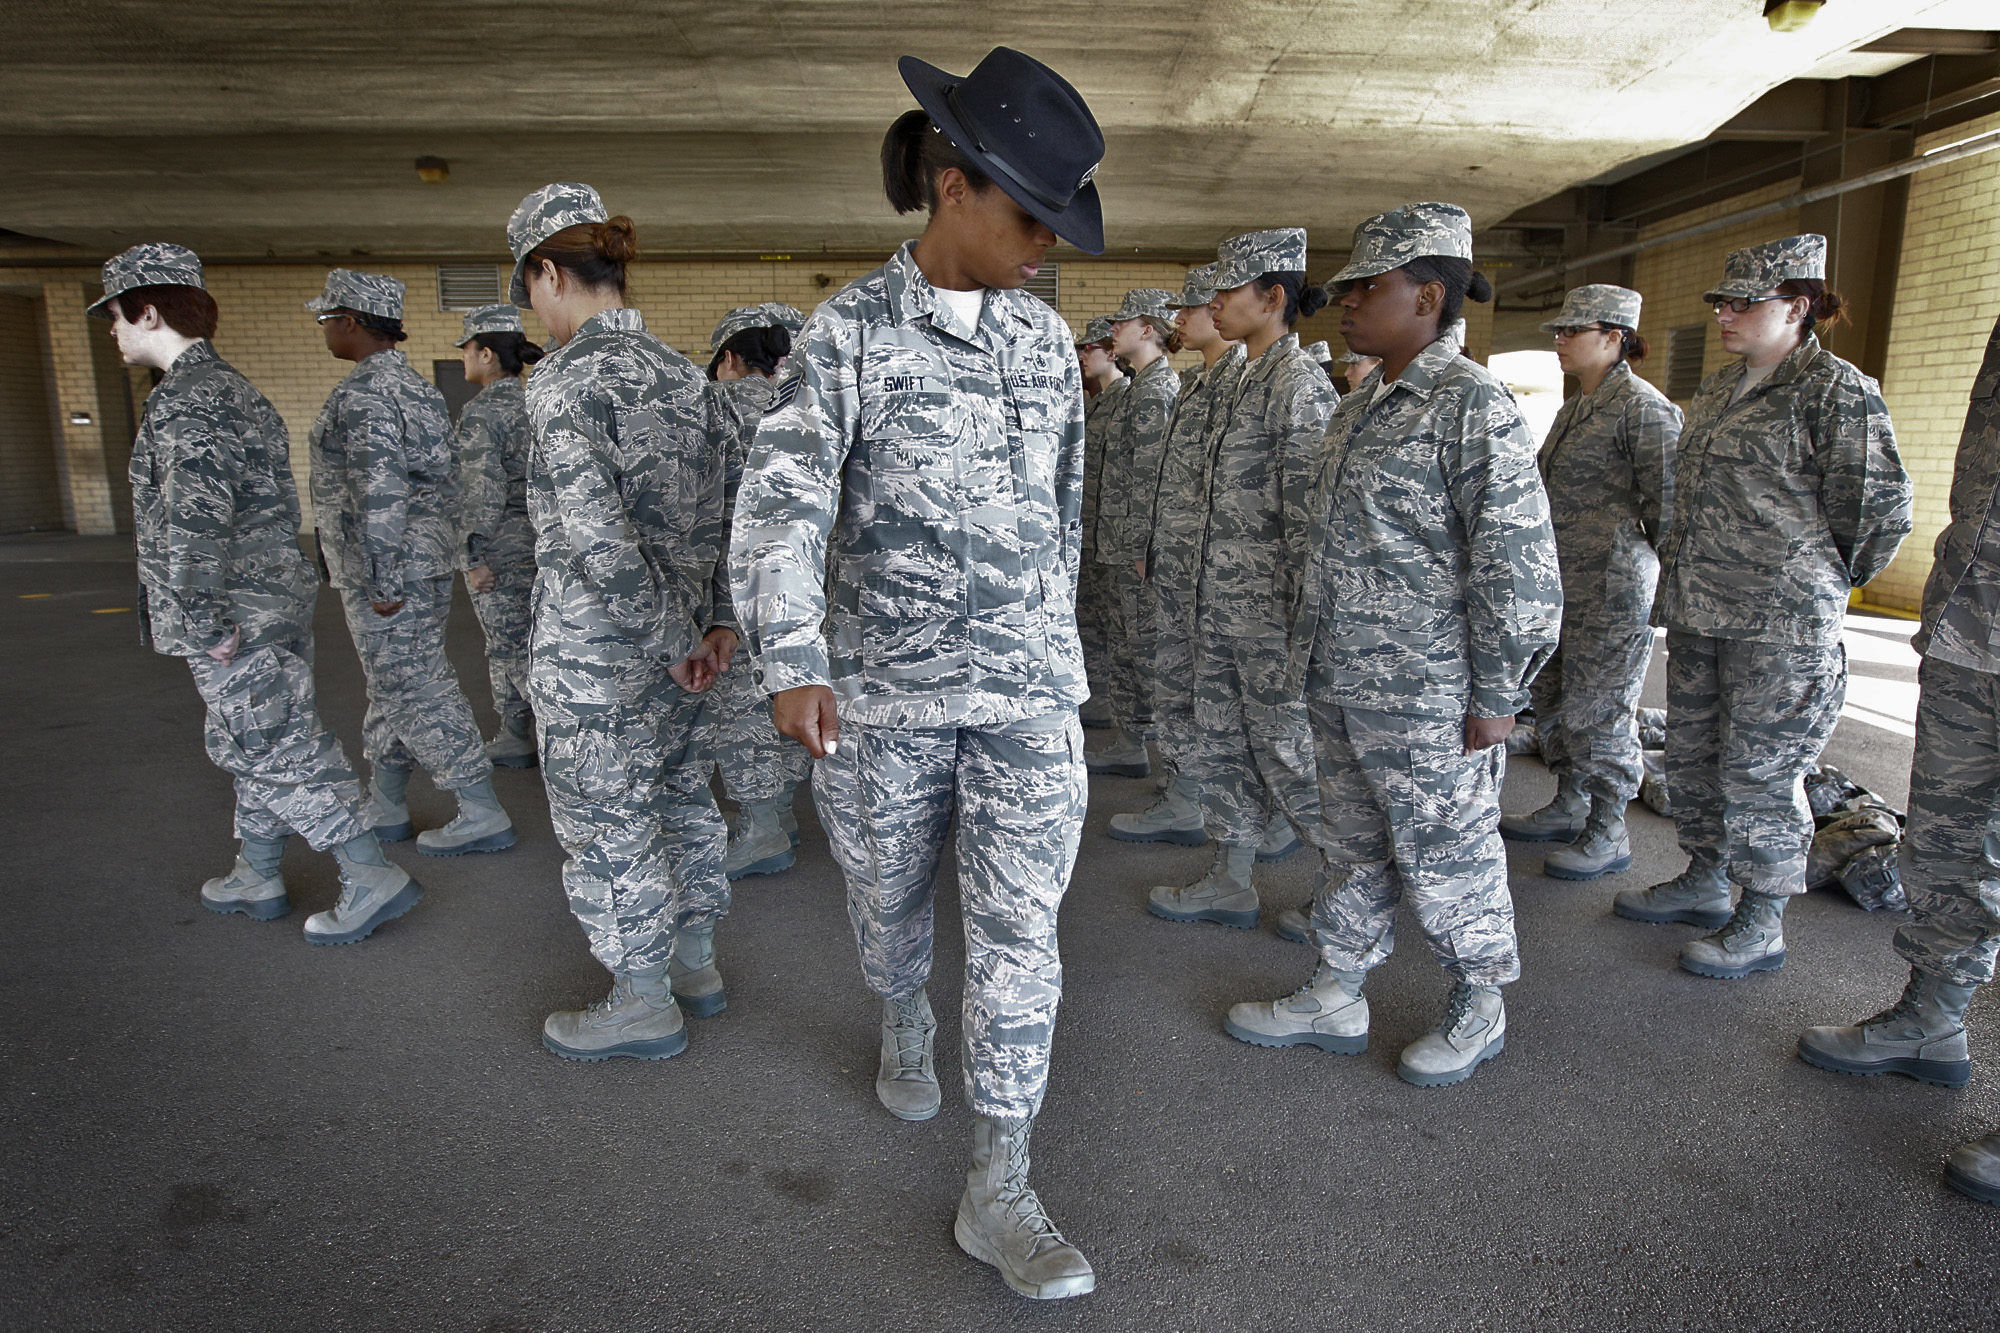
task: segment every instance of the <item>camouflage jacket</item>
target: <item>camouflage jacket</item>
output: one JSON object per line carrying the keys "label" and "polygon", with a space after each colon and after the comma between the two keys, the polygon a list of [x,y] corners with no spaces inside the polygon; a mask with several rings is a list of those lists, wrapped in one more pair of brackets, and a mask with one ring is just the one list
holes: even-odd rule
{"label": "camouflage jacket", "polygon": [[723,461],[723,529],[718,541],[717,604],[729,608],[730,623],[735,623],[728,567],[730,549],[729,534],[750,446],[777,387],[773,380],[754,373],[733,381],[713,381],[708,383],[711,435]]}
{"label": "camouflage jacket", "polygon": [[901,728],[987,726],[1063,710],[1088,694],[1075,622],[1084,439],[1082,383],[1069,331],[1048,307],[1023,291],[988,290],[976,328],[967,328],[936,296],[905,244],[889,262],[821,305],[805,327],[752,447],[735,519],[731,570],[759,680],[766,694],[813,684],[832,686],[846,716],[865,724]]}
{"label": "camouflage jacket", "polygon": [[241,628],[243,649],[298,640],[310,623],[317,580],[297,541],[301,519],[285,424],[269,401],[203,339],[176,358],[147,400],[130,462],[142,640],[164,655],[196,657]]}
{"label": "camouflage jacket", "polygon": [[1199,578],[1196,616],[1204,634],[1286,639],[1308,555],[1309,501],[1325,445],[1326,429],[1337,399],[1328,378],[1304,353],[1295,334],[1286,334],[1255,360],[1247,362],[1218,406],[1220,429],[1215,433],[1205,531],[1197,559]]}
{"label": "camouflage jacket", "polygon": [[452,525],[457,503],[451,422],[442,394],[414,370],[401,350],[387,349],[364,358],[331,392],[310,433],[311,490],[321,554],[334,587],[360,589],[372,602],[402,601],[405,582],[451,575],[457,544]]}
{"label": "camouflage jacket", "polygon": [[1556,548],[1532,438],[1511,394],[1487,369],[1458,354],[1457,341],[1446,334],[1415,357],[1379,404],[1380,367],[1342,401],[1331,425],[1313,504],[1312,560],[1290,642],[1289,679],[1312,697],[1355,708],[1431,717],[1510,717],[1526,706],[1528,683],[1556,646],[1563,600]]}
{"label": "camouflage jacket", "polygon": [[1097,535],[1099,526],[1109,430],[1118,401],[1129,389],[1131,381],[1122,375],[1097,395],[1085,397],[1085,455],[1083,489],[1080,514],[1083,562],[1097,563]]}
{"label": "camouflage jacket", "polygon": [[1922,625],[1911,644],[1919,653],[1983,673],[2000,674],[2000,503],[2000,370],[2000,321],[1995,324],[1974,386],[1958,446],[1949,500],[1950,521],[1936,540],[1933,564],[1922,597]]}
{"label": "camouflage jacket", "polygon": [[1105,474],[1098,498],[1097,560],[1103,564],[1128,565],[1145,557],[1149,548],[1161,459],[1165,448],[1168,417],[1180,389],[1180,378],[1163,355],[1127,381],[1129,386],[1111,406],[1105,446]]}
{"label": "camouflage jacket", "polygon": [[1228,423],[1224,405],[1234,397],[1234,385],[1248,359],[1242,344],[1234,344],[1211,366],[1198,367],[1183,377],[1180,391],[1171,410],[1157,484],[1151,546],[1147,554],[1148,580],[1191,597],[1196,585],[1196,568],[1208,514],[1211,471],[1217,433]]}
{"label": "camouflage jacket", "polygon": [[1541,452],[1540,465],[1560,560],[1564,621],[1573,630],[1591,624],[1640,626],[1649,620],[1658,578],[1657,547],[1672,518],[1675,446],[1681,429],[1682,412],[1623,362],[1613,367],[1594,392],[1570,398],[1558,411]]}
{"label": "camouflage jacket", "polygon": [[1850,590],[1881,573],[1912,528],[1912,485],[1897,453],[1888,411],[1875,381],[1823,348],[1810,333],[1760,384],[1732,404],[1742,367],[1739,361],[1709,377],[1695,399],[1677,448],[1675,519],[1661,547],[1661,581],[1653,623],[1703,636],[1795,645],[1824,645],[1837,641]]}
{"label": "camouflage jacket", "polygon": [[673,664],[688,656],[708,627],[734,626],[725,602],[717,606],[714,585],[723,530],[722,459],[712,440],[704,378],[686,358],[650,334],[636,309],[615,307],[586,319],[572,338],[538,364],[528,380],[526,398],[535,440],[530,467],[529,506],[536,537],[536,639],[542,641],[551,614],[567,651],[602,653],[612,669],[647,659]]}
{"label": "camouflage jacket", "polygon": [[518,377],[506,377],[484,387],[462,410],[455,435],[459,483],[459,558],[464,569],[485,563],[497,567],[532,568],[535,539],[527,511],[526,481],[532,436],[523,385]]}

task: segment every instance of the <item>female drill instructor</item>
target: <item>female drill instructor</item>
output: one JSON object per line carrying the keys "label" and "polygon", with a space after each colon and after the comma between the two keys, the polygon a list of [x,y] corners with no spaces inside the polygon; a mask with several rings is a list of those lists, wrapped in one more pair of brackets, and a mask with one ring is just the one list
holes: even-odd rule
{"label": "female drill instructor", "polygon": [[[1674,523],[1664,539],[1655,623],[1668,629],[1667,768],[1675,830],[1691,864],[1671,882],[1614,896],[1615,913],[1646,922],[1681,922],[1721,929],[1681,947],[1680,965],[1697,975],[1734,979],[1783,966],[1782,912],[1789,896],[1805,893],[1805,853],[1814,827],[1801,782],[1829,738],[1845,697],[1846,661],[1840,635],[1850,592],[1885,569],[1912,526],[1912,486],[1897,453],[1888,412],[1875,380],[1822,348],[1813,329],[1839,316],[1844,304],[1825,284],[1825,237],[1808,233],[1732,252],[1719,285],[1709,292],[1725,351],[1744,358],[1707,378],[1693,404],[1677,450]],[[1741,891],[1732,913],[1730,886]]]}
{"label": "female drill instructor", "polygon": [[[594,954],[614,976],[609,996],[584,1010],[554,1013],[544,1024],[544,1045],[565,1059],[667,1058],[688,1042],[673,990],[686,994],[697,1017],[723,1007],[711,942],[715,916],[725,904],[724,825],[695,752],[699,699],[737,646],[727,598],[716,591],[722,512],[722,459],[710,441],[703,378],[693,364],[647,332],[639,312],[624,306],[625,271],[637,252],[630,219],[611,217],[588,185],[558,182],[528,195],[508,221],[513,301],[531,306],[561,346],[542,362],[526,388],[535,437],[528,483],[537,559],[529,681],[554,829],[566,852],[563,882]],[[677,958],[697,964],[669,978],[669,962]]]}
{"label": "female drill instructor", "polygon": [[1561,603],[1557,556],[1532,438],[1510,393],[1488,370],[1463,356],[1455,325],[1465,296],[1490,300],[1492,288],[1472,268],[1471,220],[1450,204],[1418,202],[1369,219],[1356,230],[1351,260],[1333,281],[1349,347],[1384,359],[1381,369],[1343,399],[1330,427],[1312,511],[1311,556],[1289,653],[1289,677],[1302,683],[1311,708],[1330,875],[1310,920],[1321,961],[1308,984],[1278,1001],[1235,1005],[1225,1027],[1239,1039],[1261,1046],[1309,1045],[1346,1054],[1365,1050],[1369,1015],[1361,984],[1393,948],[1396,905],[1405,895],[1452,984],[1440,1024],[1401,1052],[1398,1075],[1419,1087],[1457,1083],[1502,1048],[1506,1026],[1499,988],[1520,974],[1505,852],[1497,828],[1506,736],[1526,699],[1528,681],[1555,647]]}
{"label": "female drill instructor", "polygon": [[1077,851],[1087,792],[1076,706],[1087,691],[1075,624],[1084,428],[1080,376],[1068,329],[1047,306],[1020,291],[1059,234],[1091,254],[1104,249],[1094,177],[1103,140],[1082,98],[1052,70],[1009,48],[996,48],[963,80],[907,56],[901,73],[923,108],[898,118],[883,141],[883,182],[897,211],[930,210],[923,235],[817,309],[758,433],[739,497],[730,567],[756,668],[780,729],[814,754],[817,807],[845,877],[865,978],[885,1000],[879,1098],[899,1119],[926,1119],[939,1109],[928,1000],[935,873],[954,814],[966,948],[963,1081],[975,1115],[971,1167],[954,1228],[959,1245],[1025,1295],[1049,1299],[1091,1291],[1093,1270],[1050,1221],[1027,1180],[1029,1130],[1042,1100],[1061,978],[1055,920]]}

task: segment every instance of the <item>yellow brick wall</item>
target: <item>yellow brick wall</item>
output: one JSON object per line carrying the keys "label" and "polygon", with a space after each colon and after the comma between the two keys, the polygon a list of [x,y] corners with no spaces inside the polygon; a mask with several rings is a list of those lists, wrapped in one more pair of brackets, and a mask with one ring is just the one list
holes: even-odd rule
{"label": "yellow brick wall", "polygon": [[[1902,457],[1916,486],[1915,529],[1890,568],[1865,591],[1868,603],[1908,610],[1918,609],[1936,538],[1946,523],[1953,462],[1971,388],[2000,305],[1994,274],[2000,269],[2000,153],[1989,152],[1912,176],[1883,386]],[[1918,152],[2000,129],[1999,113],[1917,140]]]}
{"label": "yellow brick wall", "polygon": [[0,295],[0,534],[62,528],[64,517],[40,347],[39,316],[34,299],[18,295]]}

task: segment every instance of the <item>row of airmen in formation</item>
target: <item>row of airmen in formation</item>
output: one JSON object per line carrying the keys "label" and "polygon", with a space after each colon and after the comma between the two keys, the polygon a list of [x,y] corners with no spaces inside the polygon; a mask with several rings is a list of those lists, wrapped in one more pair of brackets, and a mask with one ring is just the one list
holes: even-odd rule
{"label": "row of airmen in formation", "polygon": [[[292,832],[340,860],[341,898],[305,923],[311,943],[354,943],[413,907],[422,890],[379,846],[412,835],[402,789],[417,765],[459,798],[457,818],[416,838],[432,856],[504,849],[515,835],[491,788],[491,764],[541,764],[571,905],[614,984],[603,1001],[547,1019],[546,1046],[568,1059],[667,1058],[725,1001],[713,938],[732,876],[790,865],[793,791],[806,776],[847,887],[864,977],[884,1001],[877,1095],[902,1120],[939,1110],[928,982],[934,876],[955,818],[967,952],[963,1070],[975,1141],[954,1235],[1024,1295],[1076,1295],[1095,1279],[1028,1186],[1027,1133],[1042,1100],[1061,978],[1054,922],[1076,858],[1087,788],[1079,710],[1097,681],[1114,735],[1089,768],[1145,776],[1155,747],[1166,771],[1152,808],[1112,819],[1112,837],[1215,847],[1205,876],[1149,895],[1159,917],[1248,928],[1260,916],[1252,867],[1303,842],[1325,866],[1311,905],[1278,923],[1319,955],[1298,991],[1232,1007],[1226,1030],[1251,1044],[1360,1052],[1369,1036],[1365,976],[1390,953],[1403,900],[1452,981],[1438,1026],[1402,1052],[1398,1073],[1419,1087],[1459,1083],[1505,1046],[1504,986],[1520,974],[1502,835],[1549,842],[1548,873],[1584,880],[1630,868],[1624,813],[1642,775],[1633,717],[1657,624],[1668,631],[1668,768],[1684,873],[1613,899],[1621,917],[1707,927],[1680,955],[1697,974],[1734,979],[1783,964],[1782,909],[1802,889],[1811,820],[1801,787],[1837,720],[1847,677],[1839,629],[1849,593],[1885,568],[1911,527],[1911,490],[1876,383],[1820,345],[1814,326],[1839,315],[1818,235],[1736,251],[1709,297],[1732,361],[1681,412],[1638,375],[1640,295],[1611,285],[1578,287],[1547,326],[1580,385],[1538,451],[1506,387],[1462,352],[1462,301],[1490,299],[1463,209],[1421,202],[1367,219],[1328,289],[1310,285],[1303,229],[1235,236],[1177,292],[1137,290],[1078,339],[1022,287],[1057,236],[1101,253],[1097,126],[1074,89],[1037,61],[999,47],[963,80],[906,57],[901,70],[918,103],[884,140],[884,184],[897,211],[928,210],[925,233],[805,318],[775,303],[732,310],[714,332],[708,381],[622,300],[635,233],[584,184],[546,185],[508,220],[513,302],[464,317],[468,403],[453,443],[443,401],[399,352],[402,283],[337,269],[312,303],[332,354],[357,364],[330,396],[309,442],[322,572],[339,594],[368,682],[365,796],[312,703],[313,595],[283,422],[210,345],[217,315],[192,252],[148,243],[107,262],[101,302],[126,360],[159,369],[131,464],[144,619],[157,650],[186,658],[208,709],[208,752],[236,777],[239,859],[200,891],[206,906],[269,920],[289,910],[278,863]],[[2000,328],[1976,389],[1916,646],[1924,656],[1905,883],[1913,918],[1896,936],[1912,977],[1890,1011],[1800,1039],[1814,1064],[1965,1084],[1964,1009],[2000,946],[2000,872],[1983,832],[2000,813],[2000,511]],[[463,568],[486,639],[500,734],[483,744],[442,649],[453,567]],[[1531,696],[1557,795],[1533,815],[1499,818],[1505,737]],[[1331,298],[1358,373],[1344,396],[1290,330]],[[1974,1197],[2000,1202],[2000,1135],[1956,1153],[1946,1176]],[[743,816],[729,839],[708,782],[714,765]],[[526,304],[559,344],[545,359],[519,322]],[[1201,363],[1177,377],[1167,354],[1184,347]]]}

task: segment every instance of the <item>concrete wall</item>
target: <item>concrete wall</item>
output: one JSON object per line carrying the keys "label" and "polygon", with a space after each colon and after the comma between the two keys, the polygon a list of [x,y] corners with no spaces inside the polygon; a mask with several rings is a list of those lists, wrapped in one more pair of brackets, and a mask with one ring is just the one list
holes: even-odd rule
{"label": "concrete wall", "polygon": [[26,295],[0,295],[0,534],[58,529],[64,526],[64,512],[50,423],[50,409],[43,372],[37,302]]}

